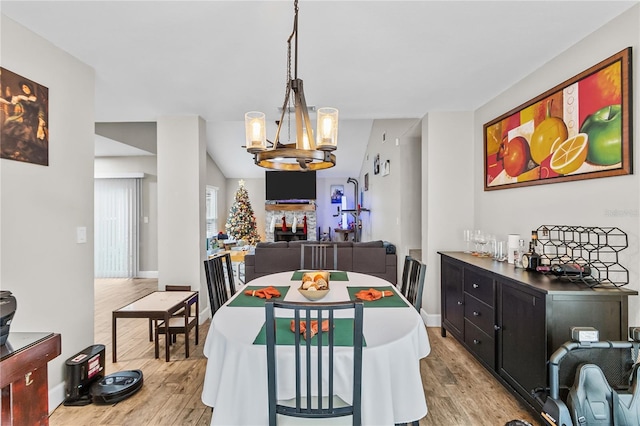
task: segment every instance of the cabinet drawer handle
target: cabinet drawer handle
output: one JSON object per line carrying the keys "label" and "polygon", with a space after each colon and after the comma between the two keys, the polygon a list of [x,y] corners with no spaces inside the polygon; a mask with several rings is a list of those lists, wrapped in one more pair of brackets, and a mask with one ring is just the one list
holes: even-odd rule
{"label": "cabinet drawer handle", "polygon": [[479,285],[475,283],[471,285],[473,286],[472,287],[475,289],[479,288]]}
{"label": "cabinet drawer handle", "polygon": [[457,304],[459,305],[463,305],[463,302],[462,301],[458,301]]}
{"label": "cabinet drawer handle", "polygon": [[501,328],[500,326],[496,325],[494,325],[494,329],[495,331],[499,331]]}
{"label": "cabinet drawer handle", "polygon": [[476,311],[475,312],[474,310],[473,315],[477,317],[478,316],[480,316],[480,313]]}
{"label": "cabinet drawer handle", "polygon": [[473,343],[477,345],[481,343],[481,341],[477,339],[473,339]]}

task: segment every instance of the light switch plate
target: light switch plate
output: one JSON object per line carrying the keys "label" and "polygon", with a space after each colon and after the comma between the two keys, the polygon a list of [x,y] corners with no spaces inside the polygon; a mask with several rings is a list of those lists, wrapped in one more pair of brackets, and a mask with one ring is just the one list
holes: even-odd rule
{"label": "light switch plate", "polygon": [[87,228],[85,227],[77,227],[76,231],[77,243],[86,243],[87,241]]}

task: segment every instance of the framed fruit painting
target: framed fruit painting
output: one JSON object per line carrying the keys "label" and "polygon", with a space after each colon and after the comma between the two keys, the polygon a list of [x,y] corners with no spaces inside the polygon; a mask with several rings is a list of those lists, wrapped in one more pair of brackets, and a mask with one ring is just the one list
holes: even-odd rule
{"label": "framed fruit painting", "polygon": [[484,125],[484,151],[485,191],[533,185],[621,175],[632,174],[631,89],[631,49],[630,46],[524,104],[519,106]]}

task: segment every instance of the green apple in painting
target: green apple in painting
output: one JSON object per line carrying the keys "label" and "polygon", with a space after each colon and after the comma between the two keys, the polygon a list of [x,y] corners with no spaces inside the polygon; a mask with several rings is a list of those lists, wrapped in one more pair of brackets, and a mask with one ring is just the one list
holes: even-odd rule
{"label": "green apple in painting", "polygon": [[610,105],[599,110],[587,117],[580,128],[580,133],[588,133],[588,152],[586,160],[590,163],[598,165],[612,165],[621,162],[622,156],[622,117],[620,105]]}

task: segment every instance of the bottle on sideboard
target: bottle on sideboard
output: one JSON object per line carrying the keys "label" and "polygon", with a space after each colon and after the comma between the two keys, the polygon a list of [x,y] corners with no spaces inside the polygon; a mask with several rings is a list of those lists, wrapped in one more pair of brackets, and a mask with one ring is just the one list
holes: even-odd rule
{"label": "bottle on sideboard", "polygon": [[518,247],[514,252],[514,267],[517,268],[524,268],[527,266],[523,264],[523,255],[525,255],[525,250],[524,239],[519,239],[519,242]]}
{"label": "bottle on sideboard", "polygon": [[582,265],[575,263],[569,263],[565,264],[554,264],[550,266],[539,266],[535,269],[540,272],[546,272],[558,276],[586,277],[591,275],[591,271],[589,265]]}
{"label": "bottle on sideboard", "polygon": [[522,255],[522,260],[523,266],[526,270],[533,271],[537,271],[538,266],[540,266],[541,262],[541,257],[535,250],[535,241],[537,240],[532,240],[529,245],[529,251]]}

